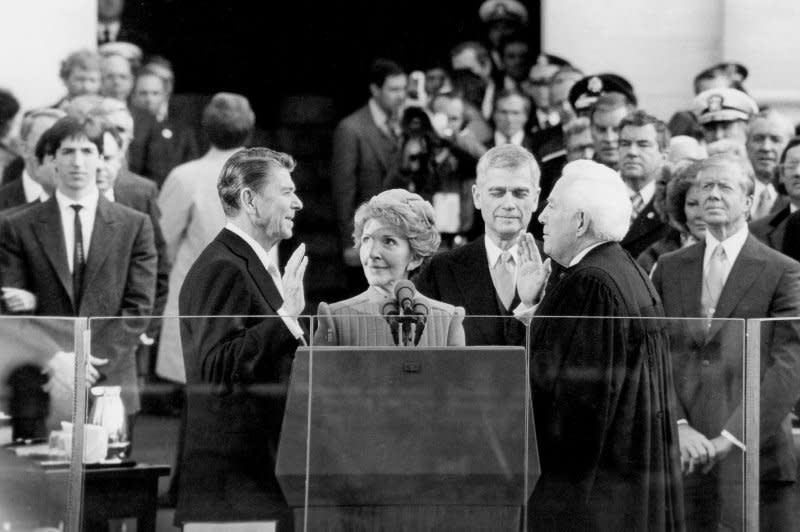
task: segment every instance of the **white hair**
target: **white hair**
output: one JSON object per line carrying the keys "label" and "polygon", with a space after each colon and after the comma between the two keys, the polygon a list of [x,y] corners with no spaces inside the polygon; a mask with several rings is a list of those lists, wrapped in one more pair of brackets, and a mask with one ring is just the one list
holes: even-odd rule
{"label": "white hair", "polygon": [[624,238],[630,227],[632,207],[628,189],[617,172],[606,166],[590,160],[576,160],[565,165],[558,183],[565,190],[564,196],[568,203],[577,210],[582,211],[589,217],[589,234],[601,240],[619,242]]}

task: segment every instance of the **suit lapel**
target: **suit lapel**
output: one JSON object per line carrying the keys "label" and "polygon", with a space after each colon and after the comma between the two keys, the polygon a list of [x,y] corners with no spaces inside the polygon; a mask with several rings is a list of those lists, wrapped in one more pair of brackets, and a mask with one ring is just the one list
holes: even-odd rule
{"label": "suit lapel", "polygon": [[[497,300],[487,258],[483,237],[479,237],[469,244],[469,253],[465,254],[462,261],[453,263],[453,273],[461,282],[457,283],[459,289],[466,304],[467,314],[476,314],[475,309],[480,309],[477,314],[491,316],[497,313],[489,309],[497,309]],[[477,326],[487,341],[492,341],[494,337],[494,320],[478,319]]]}
{"label": "suit lapel", "polygon": [[[706,244],[702,242],[689,248],[683,257],[679,277],[682,309],[677,315],[687,317],[703,317],[701,300],[703,276],[703,258]],[[687,328],[689,332],[698,342],[702,343],[706,335],[706,330],[705,320],[687,320]]]}
{"label": "suit lapel", "polygon": [[236,254],[245,260],[247,267],[249,273],[264,299],[271,308],[276,312],[283,304],[283,299],[273,281],[271,276],[266,270],[264,266],[249,244],[237,235],[227,229],[223,229],[218,238]]}
{"label": "suit lapel", "polygon": [[74,305],[74,298],[71,274],[69,270],[65,240],[59,209],[55,197],[51,197],[46,203],[39,216],[33,230],[41,245],[43,251],[53,267],[61,283]]}
{"label": "suit lapel", "polygon": [[[757,255],[757,243],[753,235],[749,235],[732,268],[719,299],[714,318],[730,318],[736,306],[755,281],[765,266],[765,260]],[[714,322],[711,327],[710,336],[716,333],[722,324]]]}
{"label": "suit lapel", "polygon": [[770,229],[766,236],[769,244],[772,248],[780,251],[782,248],[785,232],[786,220],[790,214],[790,210],[788,206],[773,215],[769,224]]}
{"label": "suit lapel", "polygon": [[85,293],[86,287],[90,286],[101,269],[107,258],[112,247],[111,244],[114,239],[114,234],[118,221],[111,211],[111,204],[102,194],[99,199],[86,263],[86,269],[84,275],[83,285]]}
{"label": "suit lapel", "polygon": [[387,145],[393,145],[394,141],[387,136],[374,122],[368,106],[363,109],[362,120],[366,134],[366,141],[371,146],[375,156],[380,162],[385,170],[389,168],[390,164],[389,157],[389,150],[385,150]]}

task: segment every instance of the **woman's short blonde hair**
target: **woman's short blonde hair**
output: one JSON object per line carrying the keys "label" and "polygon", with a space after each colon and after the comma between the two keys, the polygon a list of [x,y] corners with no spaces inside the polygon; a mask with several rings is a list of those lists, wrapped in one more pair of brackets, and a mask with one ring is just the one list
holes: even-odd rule
{"label": "woman's short blonde hair", "polygon": [[432,255],[438,250],[441,238],[435,226],[435,217],[434,210],[431,204],[420,196],[403,189],[391,189],[380,193],[361,205],[355,213],[354,228],[354,245],[356,249],[360,248],[362,234],[364,227],[368,221],[375,219],[393,228],[403,237],[408,240],[414,258],[423,259]]}

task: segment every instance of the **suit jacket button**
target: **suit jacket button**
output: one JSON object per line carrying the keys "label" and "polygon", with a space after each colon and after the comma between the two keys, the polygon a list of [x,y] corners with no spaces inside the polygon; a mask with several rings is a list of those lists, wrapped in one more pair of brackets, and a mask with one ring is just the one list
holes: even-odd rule
{"label": "suit jacket button", "polygon": [[702,364],[704,367],[708,367],[710,365],[710,361],[708,359],[704,359],[702,362]]}
{"label": "suit jacket button", "polygon": [[656,416],[658,419],[662,419],[663,417],[663,413],[662,411],[658,411],[656,414]]}

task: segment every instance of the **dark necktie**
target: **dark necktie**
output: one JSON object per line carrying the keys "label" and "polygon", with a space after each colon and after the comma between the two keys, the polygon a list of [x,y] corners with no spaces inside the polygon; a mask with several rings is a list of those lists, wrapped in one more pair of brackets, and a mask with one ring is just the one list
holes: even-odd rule
{"label": "dark necktie", "polygon": [[85,264],[85,252],[83,244],[82,225],[79,215],[82,206],[78,204],[74,204],[69,206],[75,211],[74,222],[74,237],[73,260],[73,270],[72,274],[73,284],[73,291],[76,311],[79,308]]}

